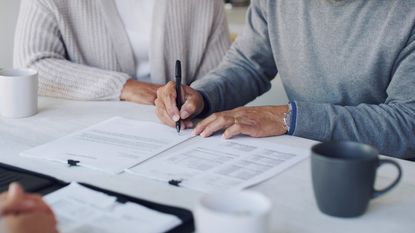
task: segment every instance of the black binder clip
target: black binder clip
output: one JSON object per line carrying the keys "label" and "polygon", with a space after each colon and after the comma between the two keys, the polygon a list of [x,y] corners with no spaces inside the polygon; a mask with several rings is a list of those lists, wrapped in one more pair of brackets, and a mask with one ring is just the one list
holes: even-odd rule
{"label": "black binder clip", "polygon": [[73,160],[69,159],[68,161],[67,159],[67,162],[69,166],[69,167],[73,167],[78,166],[78,165],[80,162],[81,161]]}
{"label": "black binder clip", "polygon": [[173,179],[167,182],[170,183],[168,184],[178,187],[180,187],[180,184],[184,181],[182,180],[177,180]]}

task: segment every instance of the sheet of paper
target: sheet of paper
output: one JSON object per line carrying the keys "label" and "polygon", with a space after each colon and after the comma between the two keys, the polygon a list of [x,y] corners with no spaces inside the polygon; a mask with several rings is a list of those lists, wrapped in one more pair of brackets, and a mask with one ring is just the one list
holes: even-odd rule
{"label": "sheet of paper", "polygon": [[158,157],[129,169],[127,171],[138,175],[155,179],[165,182],[173,180],[181,181],[180,186],[205,192],[213,192],[218,190],[233,189],[242,189],[256,184],[268,179],[307,157],[309,153],[307,150],[298,149],[269,142],[259,139],[245,137],[229,140],[225,140],[220,136],[216,136],[204,139],[183,148],[170,155],[162,156]]}
{"label": "sheet of paper", "polygon": [[192,133],[188,131],[183,131],[179,134],[172,128],[156,123],[131,120],[119,117],[117,117],[97,124],[86,129],[43,145],[36,147],[22,153],[21,155],[67,163],[68,160],[80,161],[79,165],[115,174],[144,161],[190,138]]}
{"label": "sheet of paper", "polygon": [[175,216],[161,213],[134,203],[119,204],[115,198],[107,195],[87,188],[76,183],[71,183],[70,185],[44,197],[45,201],[49,204],[57,217],[59,233],[134,233],[138,232],[145,233],[156,233],[165,232],[181,224],[181,220]]}

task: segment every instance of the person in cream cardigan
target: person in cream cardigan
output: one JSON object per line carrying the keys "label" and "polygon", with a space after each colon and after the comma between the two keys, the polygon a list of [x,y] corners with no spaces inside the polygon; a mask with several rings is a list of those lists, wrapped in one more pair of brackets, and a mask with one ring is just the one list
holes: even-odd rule
{"label": "person in cream cardigan", "polygon": [[177,59],[182,60],[183,83],[188,85],[202,77],[217,66],[230,45],[228,29],[222,0],[102,0],[86,1],[64,0],[22,0],[15,38],[14,66],[33,68],[39,72],[39,95],[80,100],[123,100],[146,104],[154,104],[157,88],[174,78],[174,64]]}

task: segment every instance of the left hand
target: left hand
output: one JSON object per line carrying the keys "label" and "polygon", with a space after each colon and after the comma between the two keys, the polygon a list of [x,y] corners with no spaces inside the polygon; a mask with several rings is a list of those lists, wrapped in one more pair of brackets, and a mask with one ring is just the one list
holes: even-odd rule
{"label": "left hand", "polygon": [[141,82],[136,80],[128,80],[124,86],[121,93],[120,99],[123,100],[140,104],[154,105],[154,102],[157,97],[157,91],[160,86],[161,88],[161,85],[154,84]]}
{"label": "left hand", "polygon": [[245,107],[242,107],[227,111],[215,113],[199,123],[194,130],[194,135],[200,135],[203,137],[208,137],[220,130],[225,129],[223,136],[226,140],[240,134],[247,135],[253,137],[264,137],[281,135],[287,133],[287,130],[284,126],[283,120],[284,118],[284,113],[286,113],[290,110],[287,104],[282,106]]}

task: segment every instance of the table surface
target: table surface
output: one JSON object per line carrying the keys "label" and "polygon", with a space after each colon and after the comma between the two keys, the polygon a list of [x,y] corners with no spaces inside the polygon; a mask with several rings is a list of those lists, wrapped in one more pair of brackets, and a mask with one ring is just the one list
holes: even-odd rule
{"label": "table surface", "polygon": [[[191,209],[203,193],[183,188],[174,187],[161,182],[124,173],[116,176],[110,175],[80,167],[70,168],[63,164],[22,157],[18,156],[20,152],[38,145],[43,144],[114,116],[120,116],[132,119],[158,122],[154,112],[154,107],[124,102],[82,102],[40,97],[39,102],[39,113],[33,117],[22,119],[10,119],[0,118],[0,162],[17,166],[53,176],[68,182],[72,181],[85,182],[100,187],[156,202]],[[358,218],[345,219],[330,217],[319,212],[313,195],[310,171],[310,161],[308,157],[307,159],[271,179],[253,187],[251,189],[262,193],[271,199],[273,204],[272,219],[272,232],[292,233],[297,232],[361,232],[394,233],[415,232],[415,163],[397,159],[403,168],[403,176],[399,185],[392,191],[372,201],[366,214]],[[282,136],[262,139],[278,143],[308,149],[317,142],[300,138],[288,136]],[[396,175],[396,171],[391,167],[387,166],[379,170],[376,186],[383,187],[392,181]],[[182,145],[204,139],[194,138]]]}

